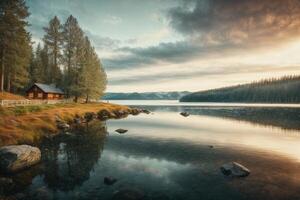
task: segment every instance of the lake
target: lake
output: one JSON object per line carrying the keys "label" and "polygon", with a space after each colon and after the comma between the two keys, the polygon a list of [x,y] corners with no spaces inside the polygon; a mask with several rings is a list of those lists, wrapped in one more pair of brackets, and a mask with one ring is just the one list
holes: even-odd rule
{"label": "lake", "polygon": [[[60,200],[87,199],[127,199],[151,199],[166,200],[170,199],[179,200],[221,200],[300,199],[300,105],[264,104],[226,104],[194,103],[179,103],[175,101],[109,101],[113,103],[119,103],[147,109],[153,112],[149,115],[143,114],[119,120],[110,120],[102,124],[95,124],[89,128],[88,133],[82,133],[77,136],[62,137],[50,142],[45,141],[41,145],[43,162],[33,168],[17,174],[12,178],[18,183],[14,193],[23,193],[31,199],[56,199]],[[240,178],[225,177],[220,170],[220,166],[234,160],[250,169],[251,173],[248,177]],[[112,185],[107,185],[102,181],[107,175],[117,179],[116,183]],[[129,129],[127,133],[121,135],[113,131],[119,128]],[[183,117],[178,113],[183,111],[190,112],[190,117]]]}

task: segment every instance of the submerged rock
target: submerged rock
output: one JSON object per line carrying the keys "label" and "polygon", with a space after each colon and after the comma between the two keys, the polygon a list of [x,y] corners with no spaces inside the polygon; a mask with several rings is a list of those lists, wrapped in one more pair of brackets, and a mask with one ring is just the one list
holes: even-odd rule
{"label": "submerged rock", "polygon": [[191,115],[187,112],[182,112],[179,114],[185,117],[189,117],[187,116]]}
{"label": "submerged rock", "polygon": [[123,134],[127,132],[129,130],[123,129],[119,128],[121,129],[114,130],[117,132],[121,134]]}
{"label": "submerged rock", "polygon": [[0,167],[1,171],[11,173],[11,172],[15,172],[31,166],[38,163],[41,159],[41,152],[38,148],[27,145],[10,145],[12,146],[7,146],[0,148]]}
{"label": "submerged rock", "polygon": [[142,108],[142,113],[149,114],[151,113],[149,110],[143,109]]}
{"label": "submerged rock", "polygon": [[32,195],[32,198],[30,199],[39,200],[50,200],[54,199],[53,196],[53,195],[46,187],[42,187],[40,188],[39,188],[35,191],[34,192]]}
{"label": "submerged rock", "polygon": [[12,190],[14,187],[14,183],[12,179],[10,178],[1,177],[0,180],[0,194],[7,192],[13,191]]}
{"label": "submerged rock", "polygon": [[116,179],[112,177],[104,177],[104,184],[108,185],[112,185],[117,182],[117,179]]}
{"label": "submerged rock", "polygon": [[125,188],[127,189],[122,189],[118,191],[114,194],[112,199],[115,200],[141,200],[145,199],[145,195],[142,190],[137,189],[133,189],[127,188],[129,189]]}
{"label": "submerged rock", "polygon": [[227,176],[241,177],[245,177],[249,175],[251,171],[244,166],[238,163],[234,162],[229,162],[231,163],[227,163],[221,166],[221,168],[220,168],[222,173]]}

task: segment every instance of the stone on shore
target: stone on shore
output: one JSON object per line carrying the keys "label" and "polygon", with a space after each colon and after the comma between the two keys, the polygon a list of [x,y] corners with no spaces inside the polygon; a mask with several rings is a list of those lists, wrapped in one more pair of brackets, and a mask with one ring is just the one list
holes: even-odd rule
{"label": "stone on shore", "polygon": [[249,175],[251,171],[244,166],[238,163],[234,162],[229,162],[231,163],[227,163],[221,166],[221,168],[220,168],[222,173],[227,176],[240,177],[245,177]]}
{"label": "stone on shore", "polygon": [[11,173],[27,168],[33,165],[38,163],[41,159],[41,152],[38,148],[27,145],[13,145],[9,146],[5,146],[1,148],[0,149],[0,169],[2,172]]}

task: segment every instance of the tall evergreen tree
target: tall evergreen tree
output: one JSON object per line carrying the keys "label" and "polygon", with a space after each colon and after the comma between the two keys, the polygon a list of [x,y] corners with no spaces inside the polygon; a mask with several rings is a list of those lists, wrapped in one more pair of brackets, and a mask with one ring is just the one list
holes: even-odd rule
{"label": "tall evergreen tree", "polygon": [[50,74],[49,78],[48,83],[54,83],[61,84],[62,76],[59,64],[61,64],[59,62],[61,58],[61,49],[63,41],[62,34],[62,28],[63,28],[57,16],[54,17],[54,18],[49,21],[49,23],[48,27],[45,27],[44,30],[46,33],[43,39],[49,50],[50,61]]}
{"label": "tall evergreen tree", "polygon": [[6,91],[14,91],[24,87],[28,80],[28,67],[30,62],[31,52],[31,41],[30,34],[25,30],[29,23],[25,20],[29,15],[28,9],[25,4],[25,0],[1,0],[0,3],[0,69],[1,73],[0,80],[0,91],[4,91],[6,86]]}
{"label": "tall evergreen tree", "polygon": [[92,47],[88,37],[85,37],[84,52],[84,61],[82,67],[82,71],[80,80],[81,80],[80,84],[81,90],[81,96],[86,98],[85,99],[87,103],[91,98],[96,99],[100,98],[103,94],[106,87],[106,75],[101,65],[101,63],[96,53],[94,48]]}
{"label": "tall evergreen tree", "polygon": [[41,50],[40,55],[39,55],[41,60],[42,82],[45,83],[49,83],[49,75],[51,70],[50,69],[50,62],[48,46],[45,43],[43,47]]}
{"label": "tall evergreen tree", "polygon": [[71,14],[64,25],[63,37],[64,39],[63,62],[64,60],[64,89],[68,97],[69,96],[74,96],[76,101],[79,96],[80,96],[79,77],[82,67],[83,52],[84,40],[84,34],[78,24],[77,20]]}

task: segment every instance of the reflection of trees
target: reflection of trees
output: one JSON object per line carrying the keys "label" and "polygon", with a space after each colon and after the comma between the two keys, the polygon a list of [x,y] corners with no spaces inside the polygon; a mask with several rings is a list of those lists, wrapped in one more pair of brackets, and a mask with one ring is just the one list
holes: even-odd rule
{"label": "reflection of trees", "polygon": [[84,131],[75,135],[77,136],[69,136],[61,137],[57,138],[53,141],[43,145],[45,169],[44,174],[44,180],[48,185],[49,188],[55,189],[59,189],[65,191],[72,190],[76,186],[80,186],[85,180],[89,179],[90,172],[99,159],[103,150],[105,137],[106,137],[107,130],[106,125],[95,123],[90,127],[88,132]]}
{"label": "reflection of trees", "polygon": [[253,107],[209,107],[201,106],[203,107],[193,106],[150,106],[146,108],[152,111],[179,112],[185,111],[191,114],[196,115],[202,115],[227,118],[243,121],[246,121],[257,124],[268,126],[272,126],[279,127],[285,129],[291,129],[300,130],[300,108],[291,108]]}

